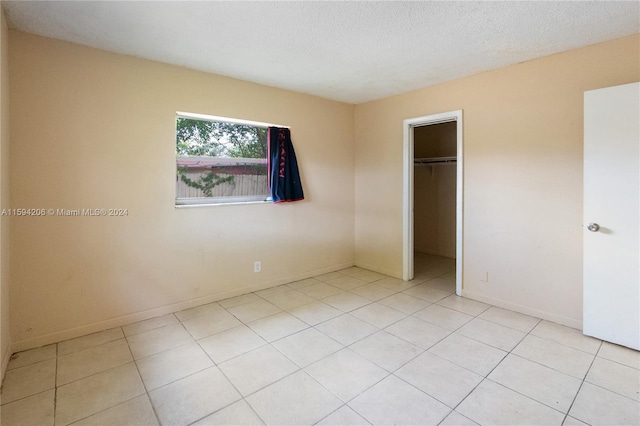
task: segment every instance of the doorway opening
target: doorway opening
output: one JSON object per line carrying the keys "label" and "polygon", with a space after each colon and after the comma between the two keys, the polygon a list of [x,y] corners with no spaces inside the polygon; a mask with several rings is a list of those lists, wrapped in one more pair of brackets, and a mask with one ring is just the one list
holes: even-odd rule
{"label": "doorway opening", "polygon": [[462,276],[463,254],[463,162],[462,110],[449,112],[404,120],[403,215],[403,280],[433,278],[441,273],[450,276],[455,270],[455,287],[457,295],[462,296],[463,283]]}

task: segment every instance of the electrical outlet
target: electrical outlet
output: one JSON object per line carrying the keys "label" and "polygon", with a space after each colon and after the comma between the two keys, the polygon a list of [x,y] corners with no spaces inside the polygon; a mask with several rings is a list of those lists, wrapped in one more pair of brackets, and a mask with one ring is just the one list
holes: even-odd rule
{"label": "electrical outlet", "polygon": [[481,270],[480,273],[479,278],[481,282],[489,282],[489,275],[487,270]]}
{"label": "electrical outlet", "polygon": [[254,264],[254,273],[258,273],[261,272],[261,261],[255,261]]}

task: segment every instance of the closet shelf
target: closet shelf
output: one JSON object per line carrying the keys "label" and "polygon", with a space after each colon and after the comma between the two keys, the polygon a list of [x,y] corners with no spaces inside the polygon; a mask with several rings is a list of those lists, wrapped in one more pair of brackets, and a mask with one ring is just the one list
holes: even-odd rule
{"label": "closet shelf", "polygon": [[456,163],[457,157],[455,156],[450,156],[448,157],[442,157],[420,158],[414,158],[414,165],[428,165],[441,164]]}

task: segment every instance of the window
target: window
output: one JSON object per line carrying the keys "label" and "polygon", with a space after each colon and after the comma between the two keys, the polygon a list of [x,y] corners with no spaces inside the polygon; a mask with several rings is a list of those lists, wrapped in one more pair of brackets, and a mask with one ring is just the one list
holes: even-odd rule
{"label": "window", "polygon": [[218,117],[212,117],[195,114],[178,113],[176,120],[176,205],[197,204],[211,204],[237,202],[266,201],[269,196],[267,165],[267,128],[256,123]]}

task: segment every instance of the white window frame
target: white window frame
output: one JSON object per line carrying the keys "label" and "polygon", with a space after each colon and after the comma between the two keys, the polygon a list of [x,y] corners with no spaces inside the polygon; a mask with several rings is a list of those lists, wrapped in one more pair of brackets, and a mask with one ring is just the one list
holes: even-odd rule
{"label": "white window frame", "polygon": [[[245,204],[258,204],[271,202],[271,196],[258,195],[254,196],[239,196],[217,197],[182,198],[175,197],[175,208],[196,207]],[[216,122],[223,122],[262,128],[274,127],[287,128],[291,128],[288,126],[226,117],[176,111],[176,118],[184,118],[196,120]],[[211,157],[206,156],[200,157],[189,157],[195,160],[200,159],[204,161],[209,161],[214,158],[220,163],[228,162],[225,157]],[[244,163],[250,163],[261,164],[263,159],[245,159]],[[174,175],[177,175],[177,161],[174,161],[175,168]],[[268,158],[266,158],[268,168]],[[237,164],[237,161],[232,162]]]}

